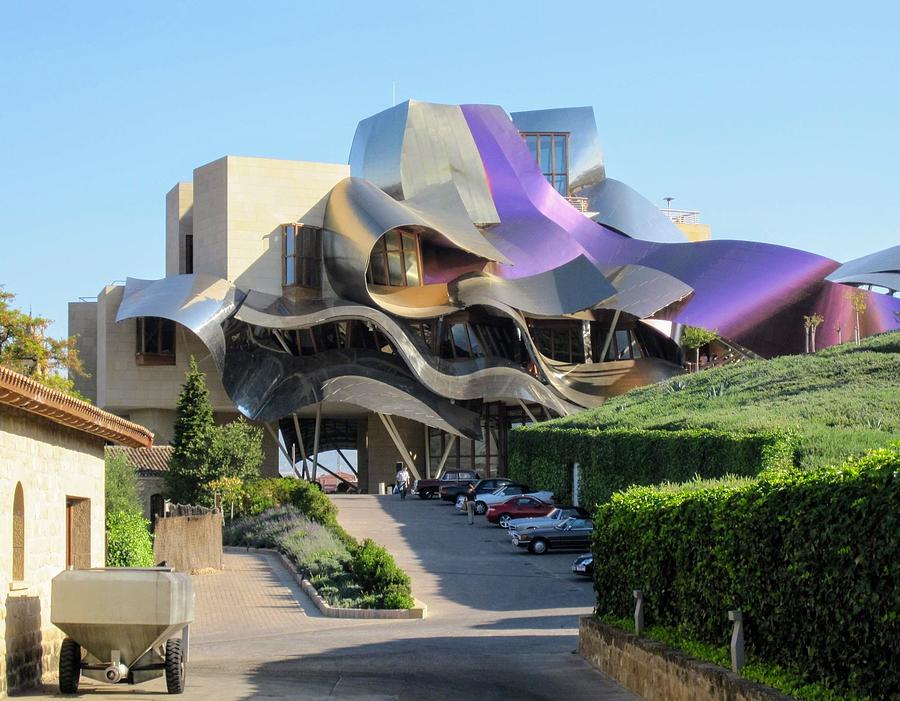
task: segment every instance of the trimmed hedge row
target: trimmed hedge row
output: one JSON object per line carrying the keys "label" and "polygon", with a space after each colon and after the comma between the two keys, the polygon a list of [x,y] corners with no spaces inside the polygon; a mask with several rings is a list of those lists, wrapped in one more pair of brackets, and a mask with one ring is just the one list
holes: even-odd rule
{"label": "trimmed hedge row", "polygon": [[900,667],[896,663],[896,646],[900,633],[900,442],[834,468],[762,474],[758,480],[631,488],[598,507],[595,514],[594,565],[598,615],[627,616],[633,609],[633,589],[643,590],[647,622],[674,627],[699,640],[717,645],[727,644],[730,628],[726,614],[732,608],[744,613],[748,651],[762,659],[800,671],[810,679],[880,698],[900,698]]}
{"label": "trimmed hedge row", "polygon": [[613,493],[635,484],[648,485],[668,481],[685,481],[697,476],[712,478],[728,475],[753,476],[764,470],[784,470],[794,467],[797,442],[796,434],[784,431],[750,433],[707,429],[661,430],[569,428],[549,423],[524,426],[511,432],[509,443],[509,474],[514,479],[554,493],[558,502],[566,503],[572,500],[572,465],[579,462],[581,469],[580,503],[593,507],[608,500]]}

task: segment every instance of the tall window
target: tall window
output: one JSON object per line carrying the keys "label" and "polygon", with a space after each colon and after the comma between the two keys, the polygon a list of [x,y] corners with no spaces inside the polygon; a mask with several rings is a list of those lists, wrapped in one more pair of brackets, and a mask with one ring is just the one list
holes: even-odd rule
{"label": "tall window", "polygon": [[371,284],[401,287],[421,285],[420,266],[420,248],[418,236],[414,233],[392,230],[380,238],[376,243],[371,255],[366,279]]}
{"label": "tall window", "polygon": [[569,134],[564,132],[536,133],[523,133],[522,133],[530,152],[538,163],[544,175],[553,187],[563,196],[568,196],[568,144]]}
{"label": "tall window", "polygon": [[175,365],[175,323],[170,320],[157,317],[139,317],[136,321],[136,359],[138,365]]}
{"label": "tall window", "polygon": [[13,514],[12,545],[12,579],[15,581],[21,581],[25,579],[25,532],[24,499],[22,486],[20,482],[16,486],[14,494]]}
{"label": "tall window", "polygon": [[185,274],[192,274],[194,266],[193,245],[193,235],[188,233],[185,237],[185,268],[184,270]]}
{"label": "tall window", "polygon": [[283,242],[283,285],[316,288],[321,288],[321,229],[298,224],[286,224],[282,226]]}

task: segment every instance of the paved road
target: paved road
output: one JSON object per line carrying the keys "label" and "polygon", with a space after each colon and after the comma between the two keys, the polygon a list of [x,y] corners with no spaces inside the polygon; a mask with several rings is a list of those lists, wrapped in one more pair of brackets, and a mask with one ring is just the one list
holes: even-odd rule
{"label": "paved road", "polygon": [[[414,595],[430,607],[425,621],[368,621],[323,619],[275,559],[262,554],[226,554],[224,572],[195,578],[197,607],[185,699],[454,699],[578,699],[623,700],[636,698],[593,669],[576,654],[578,616],[590,612],[593,600],[590,583],[571,576],[568,570],[573,554],[533,556],[512,549],[502,529],[488,526],[481,517],[473,527],[449,505],[395,497],[337,496],[341,523],[357,537],[370,537],[387,546],[413,578]],[[164,682],[158,680],[136,687],[110,687],[84,681],[84,696],[119,698],[157,698],[166,692]]]}

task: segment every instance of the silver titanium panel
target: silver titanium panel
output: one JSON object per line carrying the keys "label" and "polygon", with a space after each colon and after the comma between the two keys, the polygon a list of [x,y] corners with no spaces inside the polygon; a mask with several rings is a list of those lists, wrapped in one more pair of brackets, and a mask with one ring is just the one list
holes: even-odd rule
{"label": "silver titanium panel", "polygon": [[832,280],[832,282],[858,285],[872,285],[887,288],[894,291],[900,290],[900,272],[886,272],[884,273],[868,273],[848,274]]}
{"label": "silver titanium panel", "polygon": [[580,189],[600,182],[606,177],[602,151],[592,107],[575,107],[519,112],[515,112],[510,115],[515,126],[521,132],[569,132],[569,189],[572,194],[582,196]]}
{"label": "silver titanium panel", "polygon": [[551,270],[531,276],[517,279],[506,279],[487,273],[477,273],[462,277],[448,285],[453,300],[465,307],[472,306],[471,297],[482,299],[492,299],[529,314],[543,316],[555,316],[572,313],[593,307],[603,300],[617,294],[617,290],[585,256],[579,256],[571,261]]}
{"label": "silver titanium panel", "polygon": [[480,155],[461,109],[458,105],[443,105],[409,100],[360,122],[354,137],[350,155],[351,176],[365,178],[396,200],[408,200],[435,186],[450,185],[456,190],[469,221],[484,225],[498,223],[499,219],[489,188]]}
{"label": "silver titanium panel", "polygon": [[579,195],[589,199],[589,211],[598,213],[592,216],[593,220],[611,228],[631,238],[654,242],[669,243],[684,243],[687,239],[683,232],[665,215],[655,205],[624,183],[607,177],[602,182],[584,189]]}
{"label": "silver titanium panel", "polygon": [[694,291],[691,287],[677,278],[656,269],[637,265],[627,265],[616,268],[603,270],[603,274],[617,290],[615,294],[593,307],[597,309],[608,309],[624,311],[639,318],[647,318],[664,308],[689,296]]}
{"label": "silver titanium panel", "polygon": [[845,282],[854,281],[860,274],[879,273],[891,273],[900,274],[900,244],[853,260],[843,264],[829,275],[826,279],[833,282]]}
{"label": "silver titanium panel", "polygon": [[365,178],[396,199],[403,199],[403,193],[401,181],[400,160],[409,106],[407,101],[361,121],[357,127],[352,144],[349,159],[352,177]]}
{"label": "silver titanium panel", "polygon": [[243,294],[228,281],[213,275],[205,274],[191,274],[174,276],[153,281],[127,278],[123,298],[115,318],[117,322],[132,318],[154,316],[169,319],[189,329],[201,339],[210,352],[218,368],[222,370],[225,351],[225,342],[221,325],[240,304]]}
{"label": "silver titanium panel", "polygon": [[458,105],[447,105],[410,101],[400,165],[404,199],[409,200],[434,186],[454,185],[471,222],[483,225],[499,223],[499,217],[493,201],[480,155],[461,109]]}

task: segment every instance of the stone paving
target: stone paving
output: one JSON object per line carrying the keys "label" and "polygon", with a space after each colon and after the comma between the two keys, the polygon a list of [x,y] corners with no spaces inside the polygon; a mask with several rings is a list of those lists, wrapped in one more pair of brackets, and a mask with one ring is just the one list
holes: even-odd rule
{"label": "stone paving", "polygon": [[[581,699],[620,700],[635,699],[576,655],[578,615],[590,612],[593,598],[590,583],[573,577],[568,570],[573,554],[533,556],[512,549],[504,532],[481,519],[472,527],[448,505],[394,497],[336,496],[341,523],[357,537],[371,537],[387,547],[412,577],[414,594],[429,605],[429,617],[423,621],[373,621],[323,618],[273,555],[229,551],[225,556],[225,571],[194,578],[197,602],[185,699],[454,699]],[[165,681],[155,680],[144,685],[112,687],[89,681],[82,682],[83,696],[141,699],[165,695]]]}

